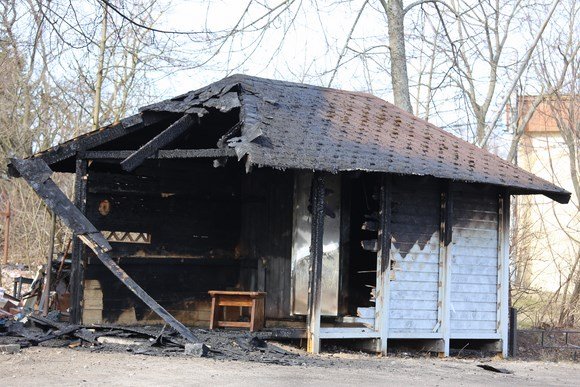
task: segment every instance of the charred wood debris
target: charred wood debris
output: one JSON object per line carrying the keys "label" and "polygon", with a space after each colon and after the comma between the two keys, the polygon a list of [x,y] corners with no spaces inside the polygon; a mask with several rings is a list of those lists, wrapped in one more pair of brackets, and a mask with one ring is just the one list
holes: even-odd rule
{"label": "charred wood debris", "polygon": [[59,310],[57,291],[53,290],[51,309],[46,316],[38,309],[42,291],[44,275],[40,274],[32,285],[31,290],[18,298],[6,293],[0,293],[0,353],[18,352],[20,349],[37,346],[44,347],[66,347],[79,350],[114,352],[127,352],[135,354],[158,356],[183,356],[204,357],[227,360],[251,361],[284,365],[302,365],[312,361],[299,354],[284,350],[275,344],[266,342],[271,333],[266,331],[252,333],[240,330],[222,330],[214,331],[198,328],[191,328],[192,334],[199,338],[200,343],[192,343],[185,339],[176,331],[167,325],[162,327],[154,326],[131,327],[109,324],[72,324],[68,322],[68,312]]}

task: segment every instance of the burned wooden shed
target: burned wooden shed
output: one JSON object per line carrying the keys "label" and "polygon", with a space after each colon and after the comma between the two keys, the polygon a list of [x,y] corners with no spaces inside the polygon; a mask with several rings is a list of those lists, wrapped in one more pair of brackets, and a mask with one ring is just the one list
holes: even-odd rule
{"label": "burned wooden shed", "polygon": [[[42,160],[54,171],[76,173],[76,205],[110,244],[113,260],[176,318],[187,325],[207,326],[209,318],[209,289],[267,291],[265,304],[266,326],[271,329],[292,327],[305,333],[310,351],[319,352],[321,339],[371,339],[383,353],[391,339],[430,340],[446,355],[452,340],[468,339],[496,342],[505,356],[507,349],[509,269],[509,223],[510,195],[542,194],[565,204],[571,194],[372,95],[239,75],[234,75],[195,91],[140,109],[140,113],[32,156],[31,160]],[[74,321],[154,324],[159,318],[115,278],[90,250],[77,243],[74,249],[74,268],[72,315]]]}

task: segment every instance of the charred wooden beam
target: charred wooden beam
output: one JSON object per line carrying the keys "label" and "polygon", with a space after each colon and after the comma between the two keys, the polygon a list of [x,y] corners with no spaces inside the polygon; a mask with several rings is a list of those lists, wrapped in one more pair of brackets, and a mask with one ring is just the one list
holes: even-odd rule
{"label": "charred wooden beam", "polygon": [[199,119],[189,114],[185,114],[179,119],[140,148],[122,161],[121,164],[122,169],[128,172],[131,172],[144,162],[147,158],[153,155],[161,148],[169,144],[190,129]]}
{"label": "charred wooden beam", "polygon": [[498,332],[501,334],[501,349],[503,358],[508,356],[509,304],[509,247],[510,237],[509,233],[510,223],[510,197],[509,190],[505,189],[498,195],[498,276],[497,323]]}
{"label": "charred wooden beam", "polygon": [[308,351],[312,353],[318,353],[320,350],[320,332],[321,302],[322,282],[321,284],[323,249],[324,217],[324,205],[325,189],[324,178],[321,172],[315,172],[312,179],[312,209],[310,258],[310,269],[307,324],[307,343]]}
{"label": "charred wooden beam", "polygon": [[[83,244],[75,232],[73,240],[70,285],[71,298],[70,321],[74,324],[79,324],[81,320],[82,284],[84,279],[82,262],[83,250]],[[86,210],[87,180],[87,161],[79,158],[76,161],[75,192],[75,204],[79,211],[84,215]]]}
{"label": "charred wooden beam", "polygon": [[151,297],[121,268],[115,263],[108,253],[112,248],[109,243],[81,212],[66,196],[58,187],[50,177],[52,172],[46,163],[40,159],[30,159],[26,160],[12,159],[12,164],[51,210],[88,246],[108,269],[130,290],[166,322],[190,342],[201,342],[186,327],[177,320]]}
{"label": "charred wooden beam", "polygon": [[[159,150],[156,155],[149,156],[148,159],[176,159],[199,158],[211,158],[232,157],[236,156],[235,150],[230,148],[221,149],[215,148],[217,149],[186,149],[164,150]],[[83,159],[94,160],[105,159],[112,160],[125,159],[132,155],[135,151],[131,150],[118,150],[114,151],[91,151],[85,152]]]}
{"label": "charred wooden beam", "polygon": [[385,174],[381,177],[380,188],[380,206],[378,227],[377,256],[376,292],[375,313],[375,328],[380,334],[380,350],[385,356],[387,353],[388,345],[389,322],[390,288],[390,276],[391,264],[390,253],[392,236],[391,227],[391,219],[392,185],[391,176]]}
{"label": "charred wooden beam", "polygon": [[439,330],[442,334],[442,339],[443,347],[440,356],[449,356],[450,349],[451,313],[451,261],[453,244],[451,244],[452,238],[453,216],[453,185],[448,180],[442,188],[440,198],[440,220],[439,273],[438,310],[438,326]]}
{"label": "charred wooden beam", "polygon": [[453,209],[454,207],[453,192],[451,188],[451,183],[447,183],[446,196],[445,211],[443,232],[444,242],[445,246],[447,246],[451,243],[452,239],[452,234],[453,226],[452,228],[453,218]]}
{"label": "charred wooden beam", "polygon": [[141,113],[126,118],[117,123],[107,126],[81,136],[49,149],[37,156],[42,159],[49,165],[50,165],[74,156],[80,151],[91,149],[126,135],[131,134],[150,126],[166,120],[174,115],[163,113]]}

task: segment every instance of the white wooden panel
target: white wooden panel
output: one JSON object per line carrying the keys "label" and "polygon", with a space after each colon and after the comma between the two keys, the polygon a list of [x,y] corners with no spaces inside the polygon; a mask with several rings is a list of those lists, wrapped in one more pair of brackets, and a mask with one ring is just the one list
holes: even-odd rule
{"label": "white wooden panel", "polygon": [[459,232],[461,237],[468,238],[475,241],[482,240],[487,242],[496,238],[497,238],[497,230],[480,229],[474,228],[460,228],[458,227],[453,229],[455,232]]}
{"label": "white wooden panel", "polygon": [[410,272],[437,273],[439,272],[439,264],[436,262],[419,262],[402,260],[400,261],[395,261],[393,267],[395,271]]}
{"label": "white wooden panel", "polygon": [[[468,284],[460,283],[455,283],[452,278],[451,289],[452,294],[455,292],[469,293],[473,294],[472,298],[475,302],[478,298],[478,294],[496,294],[497,289],[497,285]],[[453,279],[453,273],[452,276]]]}
{"label": "white wooden panel", "polygon": [[418,300],[427,302],[428,301],[437,301],[438,297],[438,291],[424,291],[420,292],[400,291],[396,291],[391,288],[392,299],[391,303],[402,302],[414,300]]}
{"label": "white wooden panel", "polygon": [[493,257],[493,254],[497,254],[497,246],[490,247],[484,248],[478,248],[475,252],[472,247],[467,245],[463,245],[455,243],[453,246],[453,257],[457,256],[472,257],[476,258],[480,257],[484,257],[488,258]]}
{"label": "white wooden panel", "polygon": [[467,320],[458,320],[451,318],[451,332],[462,329],[467,330],[474,333],[481,333],[482,331],[493,332],[497,330],[497,321],[489,321]]}
{"label": "white wooden panel", "polygon": [[437,311],[421,310],[413,310],[415,309],[407,310],[395,310],[391,309],[389,314],[392,319],[397,319],[406,320],[410,319],[415,320],[423,320],[436,321],[437,317]]}
{"label": "white wooden panel", "polygon": [[466,264],[463,261],[462,264],[455,266],[453,271],[455,275],[466,274],[473,275],[496,276],[497,274],[497,265],[493,266],[472,265]]}
{"label": "white wooden panel", "polygon": [[439,257],[431,252],[427,251],[428,252],[419,252],[407,252],[404,258],[398,253],[391,253],[391,261],[401,262],[424,263],[432,263],[438,265],[439,261]]}
{"label": "white wooden panel", "polygon": [[[476,256],[459,255],[453,254],[452,260],[453,268],[463,265],[475,266],[490,267],[497,269],[497,258],[490,257]],[[493,251],[497,254],[497,248]]]}
{"label": "white wooden panel", "polygon": [[[397,299],[392,299],[390,305],[390,310],[404,310],[402,311],[411,310],[423,310],[432,311],[437,309],[437,300],[436,296],[434,300],[419,300]],[[408,292],[402,292],[405,293],[410,293]]]}
{"label": "white wooden panel", "polygon": [[474,310],[472,311],[489,312],[497,312],[497,304],[495,301],[489,302],[482,302],[460,301],[456,301],[452,300],[451,305],[451,310],[467,311]]}
{"label": "white wooden panel", "polygon": [[422,247],[417,244],[410,245],[408,241],[401,241],[401,244],[399,246],[397,240],[394,240],[391,251],[396,254],[397,253],[401,254],[401,259],[404,259],[403,255],[411,253],[419,253],[438,254],[439,246],[438,242],[433,242],[429,243]]}
{"label": "white wooden panel", "polygon": [[457,337],[458,331],[463,336],[468,338],[472,336],[496,334],[497,326],[497,301],[498,283],[497,279],[498,259],[498,198],[496,193],[455,191],[452,253],[451,264],[451,303],[450,307],[451,317],[451,337]]}
{"label": "white wooden panel", "polygon": [[457,245],[468,246],[472,248],[473,250],[481,248],[488,249],[497,249],[497,233],[495,238],[490,238],[464,237],[460,235],[455,236],[457,234],[454,234],[454,241]]}
{"label": "white wooden panel", "polygon": [[500,334],[493,332],[484,332],[476,333],[471,329],[464,330],[456,329],[451,335],[451,339],[490,339],[490,340],[494,339],[496,340],[501,338]]}
{"label": "white wooden panel", "polygon": [[461,284],[476,284],[493,285],[497,285],[497,271],[495,275],[487,275],[475,273],[471,274],[457,274],[453,272],[454,283]]}
{"label": "white wooden panel", "polygon": [[454,319],[468,321],[490,321],[495,323],[496,321],[497,314],[496,310],[490,312],[476,311],[455,311],[451,308],[451,318]]}
{"label": "white wooden panel", "polygon": [[408,281],[431,282],[438,282],[438,272],[432,273],[434,272],[409,271],[405,271],[401,270],[395,265],[391,273],[391,281]]}
{"label": "white wooden panel", "polygon": [[454,301],[471,303],[475,304],[476,303],[497,303],[497,295],[494,293],[480,294],[475,300],[473,294],[474,293],[469,293],[460,291],[456,291],[451,294],[451,300]]}
{"label": "white wooden panel", "polygon": [[431,331],[437,326],[437,321],[433,320],[422,320],[400,319],[391,319],[389,326],[390,330],[395,330],[400,332],[404,331],[409,332],[413,332],[417,330],[422,330]]}
{"label": "white wooden panel", "polygon": [[390,287],[390,313],[389,332],[407,334],[412,337],[416,334],[432,333],[433,328],[438,325],[439,262],[440,196],[438,186],[427,180],[403,178],[393,178],[393,183],[392,202],[393,200],[391,230],[392,236],[391,257],[392,265]]}
{"label": "white wooden panel", "polygon": [[357,328],[359,327],[348,328],[320,327],[320,339],[338,339],[361,338],[376,338],[380,337],[380,333],[370,328]]}
{"label": "white wooden panel", "polygon": [[407,282],[399,281],[391,281],[391,292],[396,291],[408,291],[417,293],[418,292],[422,294],[421,292],[429,292],[438,291],[437,287],[434,288],[434,284],[438,285],[437,283],[429,282],[423,282],[405,281]]}

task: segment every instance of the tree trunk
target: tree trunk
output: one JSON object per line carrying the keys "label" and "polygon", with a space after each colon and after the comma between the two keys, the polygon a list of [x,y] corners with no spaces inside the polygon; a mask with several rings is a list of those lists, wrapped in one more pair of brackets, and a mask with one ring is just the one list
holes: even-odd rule
{"label": "tree trunk", "polygon": [[106,46],[107,34],[107,24],[108,14],[107,5],[104,5],[103,13],[103,17],[101,33],[101,38],[99,46],[98,66],[95,85],[94,95],[93,118],[93,130],[99,129],[99,119],[100,115],[102,86],[103,82],[104,74],[104,62]]}
{"label": "tree trunk", "polygon": [[391,68],[391,75],[394,98],[394,104],[399,107],[411,113],[412,109],[409,90],[405,44],[404,27],[404,17],[403,4],[402,0],[381,0],[387,16],[388,26],[389,44]]}

